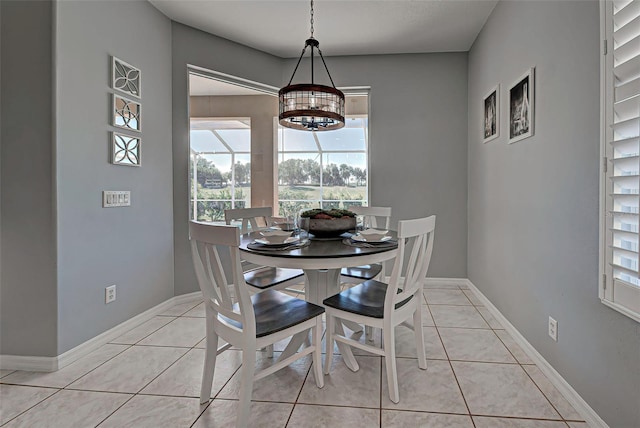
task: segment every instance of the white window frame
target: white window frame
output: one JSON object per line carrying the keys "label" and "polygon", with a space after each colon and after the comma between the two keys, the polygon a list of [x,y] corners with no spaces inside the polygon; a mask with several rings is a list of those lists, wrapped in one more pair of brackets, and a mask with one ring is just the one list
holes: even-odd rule
{"label": "white window frame", "polygon": [[612,125],[614,121],[614,52],[615,44],[613,35],[614,17],[614,5],[620,1],[606,0],[600,0],[600,31],[602,43],[601,70],[601,151],[602,161],[600,165],[601,178],[600,183],[600,231],[599,296],[602,303],[639,322],[640,322],[640,287],[615,279],[612,265],[614,256],[613,241],[613,217],[612,213],[614,197],[611,195],[613,191],[611,177],[614,171],[613,156],[613,149],[610,143],[613,137]]}

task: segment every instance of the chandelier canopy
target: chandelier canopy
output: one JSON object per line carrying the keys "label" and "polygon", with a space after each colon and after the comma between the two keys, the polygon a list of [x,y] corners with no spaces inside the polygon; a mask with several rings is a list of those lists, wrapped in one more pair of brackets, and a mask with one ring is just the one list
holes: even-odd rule
{"label": "chandelier canopy", "polygon": [[[279,90],[279,122],[282,126],[298,130],[323,131],[338,129],[344,127],[345,98],[343,92],[336,88],[320,49],[318,41],[313,37],[314,27],[314,17],[313,0],[311,0],[311,37],[305,41],[305,45],[299,58],[288,85]],[[308,47],[310,47],[311,59],[311,83],[297,84],[292,84],[293,78]],[[330,80],[332,87],[314,83],[314,48],[318,51]]]}

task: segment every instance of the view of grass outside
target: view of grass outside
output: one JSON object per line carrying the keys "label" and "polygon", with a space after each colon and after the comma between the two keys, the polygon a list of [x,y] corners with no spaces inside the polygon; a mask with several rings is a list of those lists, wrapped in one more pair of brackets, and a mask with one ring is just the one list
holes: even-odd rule
{"label": "view of grass outside", "polygon": [[367,162],[367,117],[347,118],[345,128],[328,132],[317,132],[301,131],[278,127],[278,187],[279,215],[284,216],[295,214],[303,209],[320,208],[326,209],[337,208],[347,209],[355,205],[367,205],[368,185]]}
{"label": "view of grass outside", "polygon": [[190,218],[200,221],[224,221],[224,209],[250,207],[251,187],[250,141],[250,123],[248,119],[230,120],[210,120],[192,119],[191,124],[190,142],[191,146],[190,185]]}
{"label": "view of grass outside", "polygon": [[[326,209],[337,208],[348,209],[354,205],[368,205],[367,132],[368,119],[364,117],[348,117],[344,128],[328,132],[314,132],[294,130],[278,126],[278,180],[277,184],[278,216],[294,215],[303,209],[320,208]],[[191,119],[190,144],[191,148],[190,181],[190,218],[200,221],[223,221],[225,209],[250,207],[251,195],[251,181],[250,146],[251,132],[249,119],[202,119]]]}

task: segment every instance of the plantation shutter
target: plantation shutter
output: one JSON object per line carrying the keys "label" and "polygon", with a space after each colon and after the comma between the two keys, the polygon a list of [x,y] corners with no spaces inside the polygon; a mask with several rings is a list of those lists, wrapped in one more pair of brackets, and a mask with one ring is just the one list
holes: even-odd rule
{"label": "plantation shutter", "polygon": [[640,0],[615,0],[606,2],[606,18],[605,26],[608,51],[605,56],[605,126],[606,156],[605,160],[606,180],[605,184],[606,200],[606,254],[605,279],[602,294],[603,300],[616,306],[636,319],[640,319],[640,287],[638,271],[638,242],[639,192],[640,184],[639,173],[640,159],[639,155],[640,129]]}

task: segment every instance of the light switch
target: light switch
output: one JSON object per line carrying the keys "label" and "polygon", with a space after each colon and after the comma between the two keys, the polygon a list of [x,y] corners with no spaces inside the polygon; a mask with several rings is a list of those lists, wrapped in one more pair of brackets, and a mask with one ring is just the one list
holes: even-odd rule
{"label": "light switch", "polygon": [[103,191],[103,207],[114,207],[131,206],[131,200],[130,191]]}

